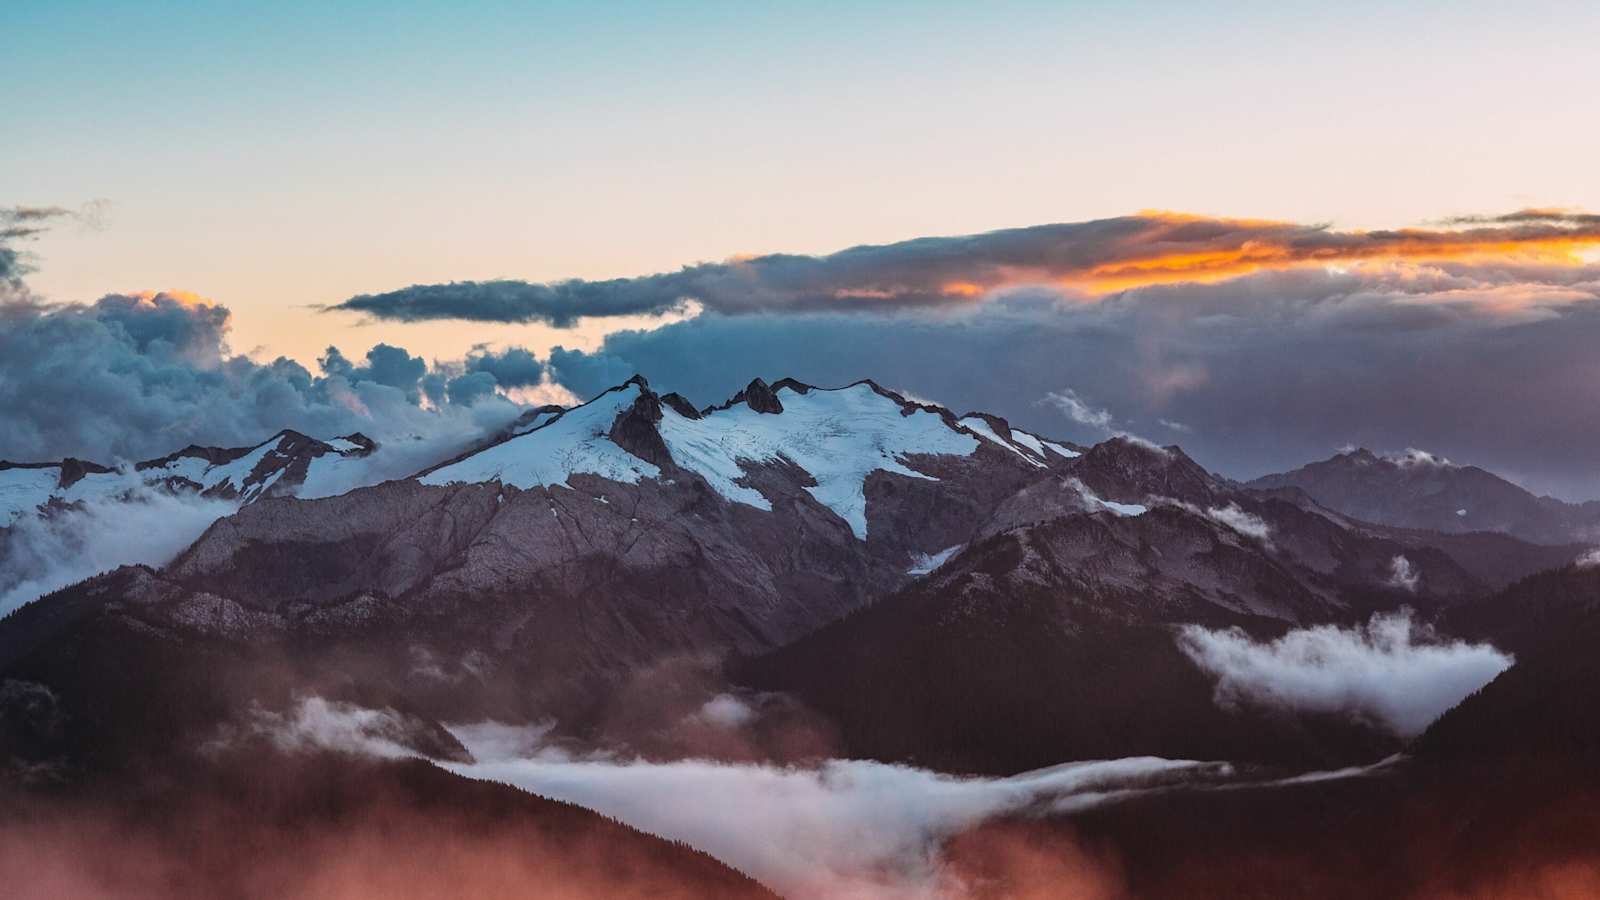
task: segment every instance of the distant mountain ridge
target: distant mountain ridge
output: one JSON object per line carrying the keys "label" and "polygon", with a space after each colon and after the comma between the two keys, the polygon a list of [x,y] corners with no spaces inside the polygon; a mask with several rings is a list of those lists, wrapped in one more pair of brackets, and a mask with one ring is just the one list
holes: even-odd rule
{"label": "distant mountain ridge", "polygon": [[1573,505],[1551,497],[1538,496],[1478,466],[1460,465],[1432,455],[1415,451],[1401,456],[1383,456],[1361,447],[1287,472],[1264,476],[1247,483],[1259,489],[1298,488],[1326,507],[1356,519],[1400,527],[1452,533],[1496,531],[1536,543],[1551,544],[1600,542],[1600,500]]}
{"label": "distant mountain ridge", "polygon": [[268,496],[315,495],[345,481],[337,470],[358,464],[376,450],[378,444],[359,432],[325,441],[286,429],[261,443],[250,447],[226,448],[192,445],[165,456],[118,468],[72,458],[46,463],[17,463],[0,460],[0,528],[13,524],[20,517],[49,506],[113,499],[145,486],[247,504]]}

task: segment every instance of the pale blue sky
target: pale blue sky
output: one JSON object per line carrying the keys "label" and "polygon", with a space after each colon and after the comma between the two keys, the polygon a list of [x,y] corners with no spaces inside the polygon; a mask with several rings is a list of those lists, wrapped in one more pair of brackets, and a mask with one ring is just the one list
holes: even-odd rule
{"label": "pale blue sky", "polygon": [[111,290],[181,288],[214,297],[236,310],[235,349],[261,347],[307,359],[330,340],[356,348],[384,338],[446,356],[479,341],[581,344],[595,336],[453,325],[372,326],[347,339],[327,332],[351,323],[311,315],[303,306],[418,282],[495,277],[602,277],[643,273],[740,253],[827,251],[852,244],[1113,215],[1146,208],[1382,226],[1531,205],[1600,206],[1600,143],[1592,50],[1600,40],[1600,5],[1589,3],[1028,3],[624,4],[404,3],[136,4],[13,1],[0,6],[0,68],[8,93],[0,141],[0,205],[111,201],[104,229],[66,227],[32,245],[41,262],[32,284],[54,300],[88,299]]}

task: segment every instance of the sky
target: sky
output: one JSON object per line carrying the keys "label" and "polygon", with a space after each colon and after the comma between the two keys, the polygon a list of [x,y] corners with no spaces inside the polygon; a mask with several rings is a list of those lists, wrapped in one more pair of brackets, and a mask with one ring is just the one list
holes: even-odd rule
{"label": "sky", "polygon": [[[523,347],[553,370],[545,381],[578,396],[628,367],[710,396],[781,364],[826,379],[876,378],[947,403],[992,408],[1043,429],[1056,414],[1038,398],[1067,388],[1125,428],[1202,449],[1205,464],[1251,475],[1350,442],[1458,453],[1563,496],[1600,496],[1600,482],[1571,460],[1600,429],[1582,403],[1594,393],[1578,347],[1547,353],[1590,316],[1588,278],[1567,258],[1556,275],[1405,256],[1339,262],[1321,275],[1383,283],[1389,307],[1413,315],[1419,279],[1449,276],[1495,291],[1501,313],[1519,284],[1523,319],[1491,329],[1455,319],[1405,340],[1308,331],[1316,314],[1261,313],[1259,291],[1308,298],[1307,274],[1235,270],[1237,294],[1203,301],[1257,310],[1254,319],[1203,349],[1152,336],[1150,316],[1088,322],[1076,297],[1102,298],[1110,282],[1066,284],[1070,317],[1041,311],[1039,298],[1008,296],[977,311],[895,310],[894,322],[811,306],[769,310],[658,306],[605,316],[469,318],[330,306],[417,286],[477,281],[602,283],[771,254],[825,256],[851,247],[1126,217],[1148,210],[1327,227],[1346,235],[1523,209],[1600,209],[1592,56],[1600,15],[1594,3],[679,3],[284,3],[258,6],[23,1],[0,8],[0,65],[9,93],[0,141],[0,207],[60,207],[77,212],[22,240],[29,295],[43,302],[92,304],[107,294],[197,296],[226,313],[215,347],[178,356],[296,362],[315,380],[329,345],[354,361],[382,342],[461,378],[469,354]],[[1503,384],[1506,371],[1532,385],[1544,456],[1487,435],[1462,394],[1513,414],[1531,401]],[[0,453],[138,452],[139,440],[37,423]],[[1257,397],[1250,416],[1221,407],[1266,371],[1283,380],[1290,360],[1267,353],[1298,341],[1305,402],[1320,412],[1293,420],[1294,397]],[[1437,409],[1416,423],[1398,407],[1340,413],[1332,379],[1368,379],[1373,403],[1392,393]],[[1473,360],[1500,359],[1497,383],[1468,379]],[[977,287],[985,297],[1029,282],[999,275]],[[1119,300],[1118,310],[1174,303],[1144,294]],[[1228,376],[1220,364],[1254,354],[1260,365]],[[1113,358],[1152,360],[1136,378]],[[266,427],[265,414],[216,432]],[[1055,431],[1094,437],[1069,417]],[[1116,336],[1079,345],[1094,328]]]}

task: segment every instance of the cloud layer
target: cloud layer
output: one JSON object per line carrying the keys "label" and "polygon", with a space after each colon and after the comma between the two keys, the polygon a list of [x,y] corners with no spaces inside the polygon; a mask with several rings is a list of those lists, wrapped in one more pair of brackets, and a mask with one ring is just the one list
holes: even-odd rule
{"label": "cloud layer", "polygon": [[[856,248],[826,257],[772,256],[703,265],[644,279],[493,288],[490,303],[454,299],[455,286],[374,297],[340,306],[394,319],[539,320],[568,325],[581,316],[686,311],[654,327],[614,332],[595,350],[478,350],[455,362],[428,361],[382,344],[361,357],[327,354],[317,374],[288,359],[257,363],[226,350],[227,310],[183,295],[114,295],[92,304],[48,309],[16,292],[0,309],[0,398],[11,417],[0,439],[0,458],[142,457],[194,442],[240,445],[289,427],[323,437],[359,429],[375,436],[439,433],[440,411],[471,409],[474,421],[532,386],[589,397],[638,373],[701,404],[721,402],[757,376],[839,385],[869,377],[958,409],[990,411],[1039,433],[1093,443],[1118,430],[1175,440],[1210,469],[1240,479],[1294,467],[1348,444],[1384,450],[1423,445],[1507,476],[1537,491],[1575,499],[1600,498],[1600,476],[1579,448],[1600,445],[1600,359],[1600,265],[1581,264],[1570,254],[1594,237],[1594,215],[1532,210],[1423,229],[1352,233],[1288,223],[1151,215]],[[1143,273],[1137,287],[1119,288],[1128,273]]]}
{"label": "cloud layer", "polygon": [[[690,844],[753,876],[787,896],[880,900],[958,900],[971,896],[992,896],[992,889],[974,890],[945,856],[947,841],[986,821],[1007,815],[1068,814],[1135,796],[1163,791],[1265,788],[1375,774],[1389,764],[1280,777],[1238,772],[1226,763],[1143,758],[1074,762],[1003,778],[954,776],[908,766],[859,760],[825,759],[802,765],[715,762],[707,759],[648,760],[599,752],[580,753],[549,741],[552,723],[520,726],[488,722],[449,727],[474,760],[438,764],[465,777],[498,782],[589,808],[640,829]],[[407,755],[399,714],[306,697],[284,714],[257,714],[252,730],[286,752],[329,750],[387,758]],[[1008,896],[1123,897],[1116,873],[1070,845],[1053,846],[1047,880],[1029,865],[1008,873]],[[722,727],[739,728],[750,721],[742,714]],[[984,847],[985,855],[998,853],[1003,863],[1005,847]]]}
{"label": "cloud layer", "polygon": [[1581,499],[1600,497],[1600,475],[1579,448],[1600,445],[1600,408],[1593,400],[1600,370],[1600,266],[1404,262],[1340,270],[1313,268],[1261,272],[1214,284],[1172,284],[1125,291],[1089,304],[1055,290],[1016,290],[963,309],[934,315],[904,310],[873,314],[828,312],[739,315],[707,314],[654,329],[613,332],[594,353],[562,350],[550,356],[552,377],[583,396],[638,372],[701,403],[721,402],[757,375],[835,386],[867,376],[957,409],[990,411],[1038,433],[1093,443],[1116,429],[1176,440],[1206,467],[1240,479],[1292,468],[1349,443],[1386,450],[1422,445],[1511,477],[1537,491]]}
{"label": "cloud layer", "polygon": [[1455,224],[1469,227],[1351,232],[1287,222],[1215,218],[1154,212],[1088,222],[1041,225],[954,237],[930,237],[883,245],[854,247],[825,256],[774,254],[692,265],[671,273],[602,281],[570,280],[543,284],[509,280],[422,285],[351,298],[331,308],[401,321],[448,319],[502,322],[538,322],[569,328],[581,318],[679,313],[691,302],[721,314],[912,309],[964,306],[997,289],[1042,285],[1098,293],[1172,282],[1210,281],[1267,269],[1386,260],[1460,260],[1485,256],[1564,259],[1577,249],[1600,244],[1600,225],[1594,217],[1547,210],[1529,210],[1507,216]]}
{"label": "cloud layer", "polygon": [[400,348],[378,344],[357,364],[330,347],[316,375],[286,357],[263,363],[232,353],[226,341],[232,315],[222,304],[180,292],[108,295],[90,304],[55,305],[15,302],[0,304],[0,408],[6,409],[6,427],[0,430],[0,460],[37,461],[73,456],[105,463],[158,457],[193,443],[227,447],[252,446],[287,427],[325,439],[361,430],[396,453],[421,441],[434,451],[418,467],[507,423],[519,410],[496,391],[503,376],[512,385],[523,385],[540,373],[524,351],[477,352],[461,363],[432,365]]}
{"label": "cloud layer", "polygon": [[1186,625],[1179,634],[1179,646],[1197,665],[1218,678],[1216,697],[1220,704],[1247,702],[1322,713],[1344,713],[1381,725],[1404,737],[1416,736],[1443,713],[1512,665],[1511,657],[1486,644],[1433,642],[1427,630],[1415,626],[1408,613],[1374,616],[1366,627],[1342,628],[1330,625],[1294,630],[1271,642],[1257,642],[1239,629],[1215,630]]}

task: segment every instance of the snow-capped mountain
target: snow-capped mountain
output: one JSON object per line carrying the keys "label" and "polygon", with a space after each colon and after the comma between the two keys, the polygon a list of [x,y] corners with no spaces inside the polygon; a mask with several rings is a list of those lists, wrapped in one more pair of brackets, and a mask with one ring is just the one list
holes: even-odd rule
{"label": "snow-capped mountain", "polygon": [[642,379],[635,379],[573,410],[558,412],[502,442],[425,473],[419,479],[429,485],[496,482],[521,489],[568,484],[571,475],[585,474],[634,485],[642,478],[663,479],[663,465],[697,475],[728,501],[771,512],[773,502],[749,480],[761,466],[790,465],[811,478],[805,489],[816,501],[846,521],[857,538],[867,539],[865,484],[869,475],[881,471],[924,480],[938,480],[909,462],[911,457],[972,456],[982,443],[1001,448],[1034,468],[1044,469],[1081,455],[1079,450],[1011,428],[997,417],[973,415],[957,420],[948,411],[910,402],[865,380],[841,389],[819,389],[787,379],[770,388],[758,379],[726,405],[697,412],[683,401],[656,397]]}
{"label": "snow-capped mountain", "polygon": [[1252,488],[1298,488],[1326,507],[1363,521],[1450,533],[1496,531],[1537,543],[1555,544],[1600,541],[1600,503],[1570,504],[1553,498],[1538,496],[1480,467],[1454,463],[1442,457],[1415,450],[1395,455],[1381,455],[1360,447],[1288,472],[1265,476],[1250,482]]}
{"label": "snow-capped mountain", "polygon": [[[1012,429],[1001,419],[984,419],[985,437],[946,409],[910,402],[867,381],[832,391],[785,380],[772,389],[756,381],[731,403],[701,410],[636,378],[572,409],[553,411],[491,445],[404,479],[317,501],[260,501],[217,523],[162,574],[236,602],[241,628],[281,633],[306,628],[362,631],[379,623],[438,619],[439,627],[420,644],[447,669],[484,654],[495,661],[497,676],[526,684],[508,715],[525,715],[529,704],[568,708],[596,695],[595,681],[610,682],[667,655],[760,651],[791,640],[905,582],[918,560],[964,543],[1005,498],[1036,479],[1061,475],[1081,450]],[[440,695],[460,699],[456,686],[439,684]]]}
{"label": "snow-capped mountain", "polygon": [[324,441],[286,430],[253,447],[220,448],[192,445],[167,456],[121,467],[112,467],[70,458],[56,463],[23,464],[0,461],[0,529],[23,517],[49,507],[120,499],[146,488],[193,494],[245,504],[270,496],[325,496],[353,482],[352,469],[360,467],[377,445],[360,433]]}

